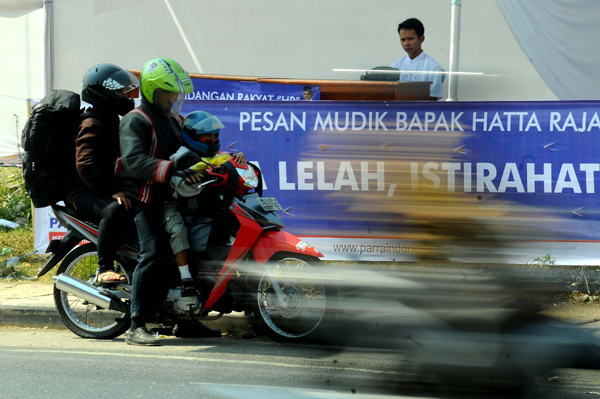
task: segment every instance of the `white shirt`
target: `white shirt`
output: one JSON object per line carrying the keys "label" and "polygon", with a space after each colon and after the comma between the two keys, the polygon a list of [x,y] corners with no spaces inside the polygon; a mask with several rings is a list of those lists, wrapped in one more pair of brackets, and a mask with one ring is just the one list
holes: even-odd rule
{"label": "white shirt", "polygon": [[443,97],[443,82],[445,79],[445,74],[414,73],[410,71],[443,71],[439,63],[429,56],[423,51],[420,55],[413,59],[412,59],[407,55],[391,64],[391,67],[396,68],[402,71],[400,75],[400,81],[411,82],[418,82],[429,81],[433,82],[430,87],[430,97],[436,97],[439,99]]}

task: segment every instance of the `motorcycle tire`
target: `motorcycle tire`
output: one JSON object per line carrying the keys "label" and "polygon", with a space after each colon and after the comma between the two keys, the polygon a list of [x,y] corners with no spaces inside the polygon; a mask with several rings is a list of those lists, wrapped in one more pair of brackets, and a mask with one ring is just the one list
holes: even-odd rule
{"label": "motorcycle tire", "polygon": [[[112,339],[121,335],[129,329],[130,323],[129,319],[117,321],[116,318],[124,318],[127,314],[107,309],[101,309],[94,305],[88,303],[82,299],[59,290],[55,285],[54,290],[55,304],[61,319],[67,328],[77,335],[83,338],[106,339]],[[97,250],[95,244],[86,244],[71,251],[62,262],[57,271],[57,275],[64,274],[75,277],[90,283],[94,282],[97,266]],[[124,273],[129,284],[132,277],[117,263],[116,268],[120,268]]]}
{"label": "motorcycle tire", "polygon": [[261,329],[274,341],[282,343],[302,343],[314,340],[318,340],[323,330],[330,322],[334,315],[333,310],[337,304],[337,290],[333,287],[324,284],[320,276],[320,260],[315,257],[292,254],[279,254],[269,261],[280,288],[289,300],[286,306],[280,304],[277,296],[266,273],[259,277],[255,283],[256,292],[253,296],[252,306],[253,312]]}

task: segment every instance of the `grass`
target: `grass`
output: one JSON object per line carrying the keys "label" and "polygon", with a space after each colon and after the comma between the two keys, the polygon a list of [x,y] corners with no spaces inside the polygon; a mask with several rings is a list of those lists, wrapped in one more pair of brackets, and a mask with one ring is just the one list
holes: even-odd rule
{"label": "grass", "polygon": [[15,222],[20,224],[31,226],[32,214],[31,201],[24,187],[22,172],[22,168],[12,167],[0,167],[0,218]]}
{"label": "grass", "polygon": [[[40,268],[44,265],[47,260],[46,256],[35,254],[29,255],[19,259],[17,265],[12,265],[4,264],[11,258],[19,257],[33,252],[34,242],[33,229],[29,226],[13,229],[4,229],[0,230],[0,265],[0,278],[26,279],[36,276]],[[48,275],[36,281],[47,282],[51,282],[51,276]]]}

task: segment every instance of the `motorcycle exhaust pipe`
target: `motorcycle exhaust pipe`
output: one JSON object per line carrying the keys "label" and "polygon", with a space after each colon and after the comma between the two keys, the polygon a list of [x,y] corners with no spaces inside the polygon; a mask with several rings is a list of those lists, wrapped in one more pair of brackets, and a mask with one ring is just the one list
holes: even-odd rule
{"label": "motorcycle exhaust pipe", "polygon": [[62,274],[58,276],[53,276],[56,288],[69,294],[79,297],[92,304],[104,309],[110,309],[122,311],[126,311],[124,308],[126,305],[120,301],[115,301],[109,297],[103,294],[94,286],[84,281],[74,277]]}

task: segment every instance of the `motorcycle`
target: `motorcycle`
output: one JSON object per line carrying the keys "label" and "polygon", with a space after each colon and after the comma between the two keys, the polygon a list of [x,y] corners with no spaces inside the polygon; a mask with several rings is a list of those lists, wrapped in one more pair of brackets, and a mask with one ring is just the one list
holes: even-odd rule
{"label": "motorcycle", "polygon": [[[254,166],[241,165],[231,159],[225,167],[207,169],[206,174],[212,178],[196,187],[197,191],[212,185],[227,186],[222,198],[230,204],[211,232],[207,257],[196,271],[194,278],[201,292],[200,296],[183,297],[177,280],[169,282],[166,298],[160,303],[156,323],[161,326],[160,331],[183,335],[184,326],[191,326],[196,321],[214,320],[234,311],[254,315],[260,327],[274,340],[280,342],[298,342],[308,340],[328,319],[327,307],[336,301],[337,292],[325,284],[319,272],[321,253],[315,248],[291,234],[283,231],[284,223],[276,211],[283,210],[275,198],[262,197],[262,182],[259,169]],[[54,296],[56,307],[65,326],[78,336],[85,338],[112,339],[124,333],[130,326],[129,306],[133,271],[137,263],[137,249],[135,244],[126,241],[118,248],[115,268],[127,278],[125,282],[96,284],[98,227],[79,219],[66,207],[53,204],[52,208],[59,222],[69,230],[61,240],[52,240],[47,250],[53,255],[40,271],[38,277],[46,274],[61,262],[54,278]],[[82,239],[89,241],[81,246]],[[248,193],[253,187],[255,192]]]}

